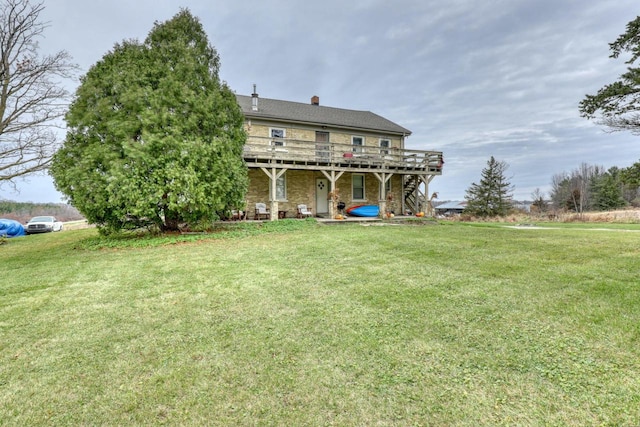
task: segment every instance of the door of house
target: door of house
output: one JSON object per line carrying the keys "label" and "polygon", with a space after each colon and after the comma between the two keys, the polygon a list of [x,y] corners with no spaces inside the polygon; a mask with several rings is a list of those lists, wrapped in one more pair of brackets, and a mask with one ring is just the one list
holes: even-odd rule
{"label": "door of house", "polygon": [[329,209],[328,199],[329,189],[329,183],[327,179],[323,178],[317,178],[316,181],[316,212],[319,214],[324,214],[328,213]]}

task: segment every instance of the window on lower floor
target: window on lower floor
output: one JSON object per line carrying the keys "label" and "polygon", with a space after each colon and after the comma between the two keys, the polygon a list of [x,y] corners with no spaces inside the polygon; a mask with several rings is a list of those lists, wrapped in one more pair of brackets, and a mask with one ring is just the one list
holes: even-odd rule
{"label": "window on lower floor", "polygon": [[287,194],[286,189],[287,191],[286,180],[286,175],[283,174],[281,177],[277,178],[276,183],[276,200],[281,201],[286,201],[287,199]]}
{"label": "window on lower floor", "polygon": [[384,189],[384,193],[383,193],[381,185],[380,188],[380,195],[379,193],[380,200],[385,199],[385,197],[388,197],[391,192],[391,178],[389,178],[385,183]]}
{"label": "window on lower floor", "polygon": [[356,174],[352,174],[352,196],[353,200],[365,200],[365,179],[364,175]]}
{"label": "window on lower floor", "polygon": [[385,193],[388,194],[391,192],[391,178],[389,178],[385,183]]}

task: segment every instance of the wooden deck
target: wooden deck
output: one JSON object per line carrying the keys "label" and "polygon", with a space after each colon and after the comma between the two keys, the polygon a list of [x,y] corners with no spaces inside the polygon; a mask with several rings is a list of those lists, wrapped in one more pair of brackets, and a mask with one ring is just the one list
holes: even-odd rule
{"label": "wooden deck", "polygon": [[371,171],[416,174],[441,175],[443,163],[442,152],[361,146],[355,146],[347,144],[334,144],[287,140],[279,143],[249,143],[245,144],[243,157],[248,167],[274,167],[290,169],[325,170],[341,170],[355,172],[362,172]]}

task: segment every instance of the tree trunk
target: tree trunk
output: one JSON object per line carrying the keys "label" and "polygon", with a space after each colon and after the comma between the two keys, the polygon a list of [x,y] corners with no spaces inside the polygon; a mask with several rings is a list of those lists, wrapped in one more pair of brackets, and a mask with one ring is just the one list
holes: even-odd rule
{"label": "tree trunk", "polygon": [[179,231],[179,216],[177,212],[169,210],[165,210],[164,215],[164,222],[162,228],[162,232],[168,232]]}

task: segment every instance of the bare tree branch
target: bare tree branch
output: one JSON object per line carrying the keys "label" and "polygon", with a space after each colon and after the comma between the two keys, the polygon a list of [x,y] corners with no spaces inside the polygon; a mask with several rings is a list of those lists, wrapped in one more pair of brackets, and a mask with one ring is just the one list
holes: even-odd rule
{"label": "bare tree branch", "polygon": [[78,67],[71,62],[71,56],[64,50],[51,55],[38,55],[38,38],[42,36],[48,24],[39,20],[39,16],[44,8],[44,3],[33,3],[29,0],[0,0],[0,186],[8,183],[13,185],[16,178],[45,170],[58,146],[55,130],[57,120],[64,116],[68,103],[69,93],[61,84],[61,80],[74,76]]}

